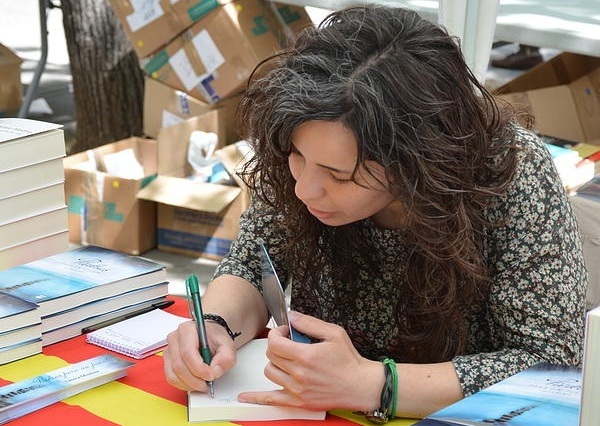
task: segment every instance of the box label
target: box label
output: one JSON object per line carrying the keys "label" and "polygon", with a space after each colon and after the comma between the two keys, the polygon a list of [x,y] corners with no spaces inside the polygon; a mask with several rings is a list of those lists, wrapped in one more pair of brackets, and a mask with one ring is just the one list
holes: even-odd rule
{"label": "box label", "polygon": [[192,22],[196,21],[209,12],[214,9],[218,7],[218,0],[204,0],[197,3],[193,6],[188,9],[187,12],[188,16]]}
{"label": "box label", "polygon": [[278,7],[277,10],[281,18],[285,24],[289,24],[296,21],[301,19],[301,18],[300,14],[296,11],[292,10],[289,5],[287,5],[282,7]]}
{"label": "box label", "polygon": [[146,64],[145,69],[148,74],[153,76],[163,67],[169,62],[169,56],[166,50],[162,50],[162,51],[158,53]]}
{"label": "box label", "polygon": [[199,253],[213,255],[223,257],[228,254],[232,241],[227,239],[218,238],[214,237],[169,229],[159,227],[157,231],[158,245],[167,246],[180,249],[193,251]]}
{"label": "box label", "polygon": [[[70,195],[68,205],[68,212],[73,214],[85,216],[87,211],[85,199],[83,197],[74,195]],[[110,221],[117,222],[124,222],[124,214],[117,211],[116,203],[112,202],[106,202],[106,201],[102,203],[103,205],[103,218]]]}

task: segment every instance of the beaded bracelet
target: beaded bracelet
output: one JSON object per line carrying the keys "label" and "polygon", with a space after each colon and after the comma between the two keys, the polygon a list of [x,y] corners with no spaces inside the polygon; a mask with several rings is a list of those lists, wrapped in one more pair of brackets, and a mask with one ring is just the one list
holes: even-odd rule
{"label": "beaded bracelet", "polygon": [[204,320],[211,321],[216,323],[220,325],[226,329],[226,331],[233,341],[237,337],[241,335],[241,332],[238,332],[234,333],[230,328],[225,320],[225,319],[218,315],[212,314],[204,314],[203,317]]}
{"label": "beaded bracelet", "polygon": [[373,411],[366,414],[366,419],[377,424],[385,424],[390,418],[394,418],[395,416],[397,406],[398,378],[396,366],[394,360],[389,358],[385,358],[382,360],[385,370],[385,380],[380,399],[380,407]]}

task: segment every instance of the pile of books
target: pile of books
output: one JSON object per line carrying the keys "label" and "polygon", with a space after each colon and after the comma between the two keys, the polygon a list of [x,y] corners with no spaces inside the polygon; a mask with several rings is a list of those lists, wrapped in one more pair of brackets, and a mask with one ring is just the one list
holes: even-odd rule
{"label": "pile of books", "polygon": [[41,335],[41,319],[37,304],[0,292],[0,336],[0,365],[40,352],[42,348]]}
{"label": "pile of books", "polygon": [[[128,315],[152,308],[165,301],[168,291],[168,283],[164,266],[143,258],[93,246],[88,246],[66,251],[5,270],[0,272],[0,292],[4,295],[0,300],[0,322],[2,326],[0,334],[0,364],[40,352],[44,346],[82,334],[86,328],[108,320],[122,318]],[[20,329],[27,327],[27,332]],[[8,346],[2,347],[4,341]],[[5,357],[1,351],[6,351]]]}
{"label": "pile of books", "polygon": [[564,186],[569,190],[576,188],[594,177],[595,171],[595,166],[594,162],[581,156],[579,151],[568,146],[562,146],[551,143],[545,143],[551,154],[555,165]]}
{"label": "pile of books", "polygon": [[64,175],[63,158],[66,154],[63,130],[60,125],[27,119],[11,118],[1,118],[0,123],[0,270],[67,250],[68,244],[67,209],[64,193]]}

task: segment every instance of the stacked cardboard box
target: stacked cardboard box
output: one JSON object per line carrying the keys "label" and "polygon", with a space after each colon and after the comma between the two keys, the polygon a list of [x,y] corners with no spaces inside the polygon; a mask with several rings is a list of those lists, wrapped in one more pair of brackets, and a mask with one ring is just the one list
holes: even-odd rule
{"label": "stacked cardboard box", "polygon": [[[69,241],[76,244],[93,245],[137,255],[156,247],[156,206],[151,202],[137,199],[137,192],[157,175],[156,140],[133,137],[124,140],[104,145],[93,150],[72,155],[64,159],[65,175],[65,190],[68,207]],[[131,153],[133,162],[141,165],[143,172],[137,176],[118,175],[107,170],[105,160],[109,155]]]}
{"label": "stacked cardboard box", "polygon": [[216,132],[218,128],[218,121],[214,110],[202,116],[193,118],[179,124],[162,129],[158,137],[158,177],[138,193],[139,198],[156,202],[158,219],[157,234],[158,248],[163,251],[218,260],[222,258],[228,251],[239,230],[238,222],[241,213],[247,208],[249,196],[242,182],[235,176],[235,169],[244,161],[244,153],[239,144],[230,144],[219,149],[215,152],[233,181],[224,183],[195,182],[189,179],[192,169],[187,158],[190,136],[193,131]]}
{"label": "stacked cardboard box", "polygon": [[238,139],[234,132],[233,114],[250,73],[260,61],[288,43],[289,38],[313,23],[304,8],[260,0],[157,0],[141,2],[126,0],[111,0],[112,5],[148,76],[145,83],[144,129],[147,136],[156,138],[159,129],[213,109],[219,109],[221,134],[227,144]]}
{"label": "stacked cardboard box", "polygon": [[[141,2],[126,0],[110,0],[146,72],[144,106],[144,138],[132,138],[105,145],[90,152],[76,154],[65,159],[66,193],[69,210],[69,227],[70,241],[78,244],[90,244],[134,254],[140,254],[157,246],[161,250],[219,260],[226,254],[238,231],[239,216],[247,207],[249,196],[232,170],[244,155],[237,149],[234,114],[250,73],[260,61],[286,45],[290,37],[313,23],[304,8],[259,0],[157,0]],[[230,183],[198,183],[190,180],[191,168],[188,159],[189,136],[193,130],[215,133],[219,140],[216,154],[233,179]],[[144,176],[130,178],[114,175],[104,167],[104,156],[128,150],[132,151],[136,160],[144,166]]]}
{"label": "stacked cardboard box", "polygon": [[496,93],[511,102],[526,106],[534,116],[536,129],[541,134],[577,143],[597,141],[600,137],[600,67],[600,57],[593,57],[565,52],[534,68],[497,89]]}
{"label": "stacked cardboard box", "polygon": [[[282,23],[284,19],[277,19],[271,8],[266,2],[254,0],[237,0],[214,9],[193,24],[185,33],[168,43],[165,48],[150,57],[144,66],[147,74],[175,88],[210,103],[216,102],[242,90],[252,71],[259,62],[279,49],[286,40],[284,28],[290,31],[290,27]],[[298,21],[308,23],[309,19],[298,13],[285,13],[285,17],[296,16]]]}

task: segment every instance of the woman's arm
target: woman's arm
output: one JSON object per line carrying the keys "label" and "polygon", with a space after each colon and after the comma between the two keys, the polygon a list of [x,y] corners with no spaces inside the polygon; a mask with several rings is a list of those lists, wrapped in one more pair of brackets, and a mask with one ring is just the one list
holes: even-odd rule
{"label": "woman's arm", "polygon": [[212,321],[206,321],[207,336],[213,357],[210,366],[205,364],[199,353],[199,341],[195,324],[191,321],[181,324],[176,331],[169,334],[167,338],[168,345],[164,353],[164,370],[167,381],[172,385],[183,390],[191,390],[206,391],[206,381],[215,380],[236,364],[235,350],[263,331],[268,319],[266,306],[258,289],[242,278],[231,275],[220,275],[211,282],[202,297],[203,310],[205,314],[220,315],[232,331],[241,334],[233,340],[222,325]]}
{"label": "woman's arm", "polygon": [[[282,387],[281,390],[266,392],[245,392],[239,396],[240,401],[270,405],[279,405],[321,410],[343,409],[354,411],[371,411],[379,408],[385,377],[385,368],[383,362],[366,359],[357,352],[344,329],[339,326],[308,315],[292,312],[291,321],[297,330],[314,338],[318,342],[311,344],[293,342],[287,336],[287,331],[282,327],[271,330],[269,334],[269,343],[267,353],[270,363],[264,371],[268,378]],[[397,364],[398,379],[396,417],[421,418],[462,398],[461,388],[452,362],[434,364]]]}
{"label": "woman's arm", "polygon": [[224,318],[232,331],[241,334],[235,340],[235,347],[238,348],[255,337],[264,330],[268,321],[268,312],[262,296],[257,288],[242,278],[231,275],[219,275],[208,286],[202,297],[203,310],[205,314],[215,314]]}

